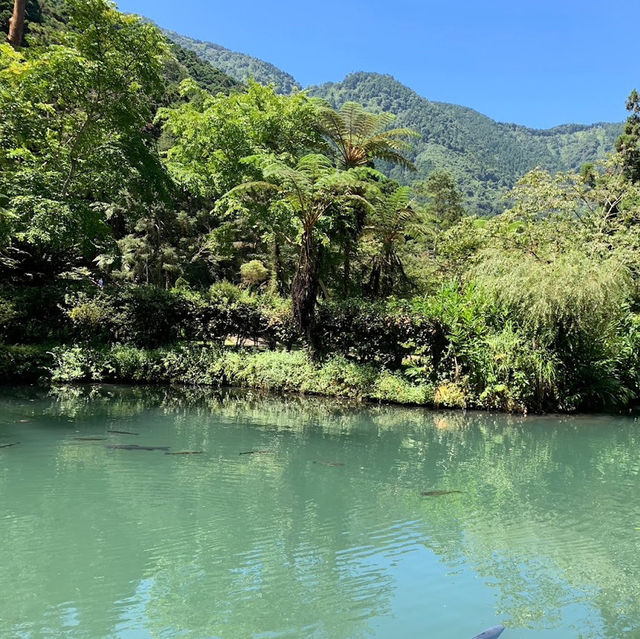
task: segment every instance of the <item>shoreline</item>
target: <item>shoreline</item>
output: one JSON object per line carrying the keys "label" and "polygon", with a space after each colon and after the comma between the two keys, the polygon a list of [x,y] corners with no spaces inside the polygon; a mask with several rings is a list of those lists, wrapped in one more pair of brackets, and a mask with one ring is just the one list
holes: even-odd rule
{"label": "shoreline", "polygon": [[579,415],[601,415],[633,417],[639,413],[637,406],[620,410],[536,411],[525,407],[483,406],[478,404],[468,390],[454,382],[446,381],[437,386],[425,380],[417,382],[408,378],[402,372],[351,361],[340,355],[333,355],[321,362],[313,361],[305,351],[238,349],[208,345],[180,345],[156,349],[145,349],[128,346],[91,346],[75,344],[59,345],[2,346],[0,350],[0,387],[28,386],[46,389],[66,386],[110,386],[252,391],[268,394],[328,399],[366,406],[384,405],[427,410],[503,414],[518,416],[569,417]]}

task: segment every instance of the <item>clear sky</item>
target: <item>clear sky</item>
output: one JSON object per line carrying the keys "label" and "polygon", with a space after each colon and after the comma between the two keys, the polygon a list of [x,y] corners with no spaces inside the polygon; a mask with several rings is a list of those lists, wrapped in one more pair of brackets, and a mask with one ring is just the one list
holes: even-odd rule
{"label": "clear sky", "polygon": [[118,0],[119,9],[144,15],[164,27],[266,60],[293,75],[303,86],[342,79],[348,73],[361,70],[388,73],[427,98],[469,106],[497,120],[544,128],[568,122],[622,121],[627,115],[623,105],[632,87],[640,88],[640,69],[638,51],[640,12],[637,0],[252,0]]}

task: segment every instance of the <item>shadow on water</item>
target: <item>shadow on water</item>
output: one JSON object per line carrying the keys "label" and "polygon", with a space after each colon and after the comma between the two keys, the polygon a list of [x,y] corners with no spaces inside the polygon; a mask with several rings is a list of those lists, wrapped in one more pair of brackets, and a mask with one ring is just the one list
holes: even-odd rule
{"label": "shadow on water", "polygon": [[[519,639],[572,637],[616,639],[640,635],[640,432],[634,419],[599,416],[528,417],[429,411],[238,391],[96,386],[53,389],[6,389],[0,396],[0,442],[21,441],[21,446],[0,451],[0,492],[2,499],[0,636],[57,637],[325,637],[330,638],[428,636],[463,639],[501,621]],[[180,456],[120,452],[151,448]]]}

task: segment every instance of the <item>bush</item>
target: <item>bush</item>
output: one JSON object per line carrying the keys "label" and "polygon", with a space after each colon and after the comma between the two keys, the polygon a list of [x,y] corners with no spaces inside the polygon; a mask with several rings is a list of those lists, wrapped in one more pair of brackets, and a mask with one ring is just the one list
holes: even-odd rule
{"label": "bush", "polygon": [[116,341],[147,348],[153,348],[174,342],[184,336],[185,320],[188,315],[188,305],[184,296],[179,293],[148,286],[132,286],[118,290],[114,298],[115,314],[113,320],[113,335]]}
{"label": "bush", "polygon": [[412,383],[400,374],[387,371],[383,371],[377,378],[371,392],[371,397],[382,401],[413,405],[434,405],[434,390],[432,385],[428,383],[422,383],[418,384]]}
{"label": "bush", "polygon": [[[57,285],[35,286],[3,287],[0,291],[7,311],[4,315],[4,323],[2,327],[3,339],[10,344],[40,344],[64,340],[70,334],[68,317],[65,311],[65,296],[68,292],[68,284],[55,284]],[[81,289],[83,285],[75,284]]]}
{"label": "bush", "polygon": [[396,304],[389,307],[385,305],[356,300],[343,303],[330,303],[322,305],[318,310],[317,323],[318,342],[325,353],[339,353],[360,363],[370,363],[397,369],[401,366],[403,359],[414,352],[416,348],[421,348],[423,353],[432,358],[438,358],[438,351],[442,348],[438,326],[428,314],[414,312],[406,305]]}
{"label": "bush", "polygon": [[74,337],[85,340],[97,340],[101,341],[108,340],[114,329],[113,323],[115,311],[110,301],[105,295],[99,294],[94,297],[89,297],[84,292],[76,296],[68,296],[65,301],[67,305],[67,314],[73,327]]}
{"label": "bush", "polygon": [[435,405],[439,407],[441,406],[449,408],[466,408],[467,404],[467,397],[461,386],[457,383],[448,381],[439,385],[435,390],[434,401]]}
{"label": "bush", "polygon": [[0,337],[4,336],[5,329],[11,322],[15,318],[17,314],[15,307],[12,301],[0,297]]}
{"label": "bush", "polygon": [[49,370],[51,380],[58,383],[77,382],[120,382],[153,384],[162,383],[219,386],[226,385],[276,391],[292,392],[410,404],[431,405],[433,400],[432,387],[422,384],[414,384],[397,373],[378,371],[369,365],[361,365],[338,356],[321,363],[314,362],[305,351],[266,351],[222,349],[204,346],[183,346],[167,349],[148,350],[126,346],[96,348],[74,346],[53,348]]}
{"label": "bush", "polygon": [[38,346],[10,346],[0,345],[0,383],[5,384],[34,383],[44,381],[48,378],[53,356],[44,347]]}
{"label": "bush", "polygon": [[[620,291],[609,292],[608,314],[596,313],[585,293],[556,291],[553,298],[536,307],[537,321],[527,316],[526,294],[508,287],[500,295],[485,283],[447,284],[433,295],[383,304],[360,301],[320,303],[316,323],[320,346],[313,361],[304,351],[286,352],[303,342],[293,323],[290,301],[271,294],[256,294],[224,281],[213,286],[207,295],[184,287],[168,291],[147,287],[125,287],[102,290],[84,286],[60,299],[61,287],[42,288],[43,311],[36,309],[37,289],[3,290],[0,306],[0,325],[8,338],[22,338],[27,344],[36,337],[43,343],[73,342],[77,347],[54,350],[56,361],[52,373],[57,381],[127,381],[143,383],[225,384],[408,403],[517,411],[538,411],[623,408],[638,397],[640,386],[640,321]],[[5,376],[12,382],[11,367],[22,369],[21,378],[35,380],[44,373],[42,361],[16,352],[14,361],[4,354]],[[610,280],[607,269],[585,287],[603,296]],[[567,281],[578,287],[576,271],[584,274],[583,266],[568,269]],[[253,343],[254,350],[223,350],[230,338],[238,348]]]}
{"label": "bush", "polygon": [[242,265],[240,269],[241,275],[242,283],[248,287],[255,287],[266,281],[269,273],[266,267],[258,260],[253,260]]}

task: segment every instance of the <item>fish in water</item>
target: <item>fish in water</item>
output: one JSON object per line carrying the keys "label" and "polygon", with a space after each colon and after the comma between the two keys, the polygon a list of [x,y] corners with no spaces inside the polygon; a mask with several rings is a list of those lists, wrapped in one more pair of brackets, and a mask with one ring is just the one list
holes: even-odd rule
{"label": "fish in water", "polygon": [[501,625],[496,626],[492,627],[473,637],[473,639],[495,639],[500,636],[501,633],[505,630],[505,626]]}
{"label": "fish in water", "polygon": [[127,431],[115,430],[108,430],[107,433],[126,435],[138,435],[138,433],[131,432]]}
{"label": "fish in water", "polygon": [[77,441],[103,441],[107,438],[101,437],[75,437],[74,440]]}
{"label": "fish in water", "polygon": [[204,452],[202,451],[177,451],[175,452],[165,452],[166,455],[196,455],[201,454]]}
{"label": "fish in water", "polygon": [[165,451],[169,451],[169,447],[163,446],[141,446],[133,444],[126,444],[122,445],[109,445],[106,447],[110,449],[127,450],[136,450],[153,451],[158,450]]}
{"label": "fish in water", "polygon": [[0,449],[11,447],[16,445],[20,443],[21,442],[13,442],[15,443],[1,444],[0,445]]}
{"label": "fish in water", "polygon": [[316,461],[312,462],[315,464],[319,464],[327,466],[338,467],[344,466],[344,462],[328,461]]}
{"label": "fish in water", "polygon": [[243,455],[262,454],[272,454],[273,451],[267,450],[254,450],[250,451],[240,452],[239,455]]}
{"label": "fish in water", "polygon": [[433,491],[425,491],[420,494],[423,496],[441,496],[451,494],[461,494],[462,492],[463,491],[455,490],[437,490]]}
{"label": "fish in water", "polygon": [[17,420],[13,423],[30,423],[31,420],[27,419],[20,419],[18,420]]}

